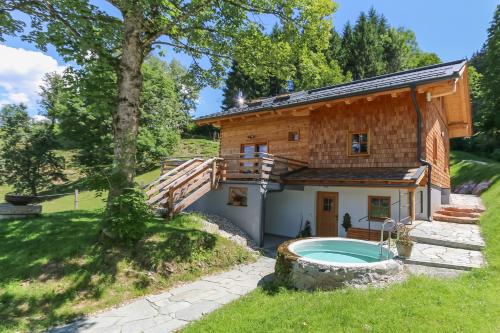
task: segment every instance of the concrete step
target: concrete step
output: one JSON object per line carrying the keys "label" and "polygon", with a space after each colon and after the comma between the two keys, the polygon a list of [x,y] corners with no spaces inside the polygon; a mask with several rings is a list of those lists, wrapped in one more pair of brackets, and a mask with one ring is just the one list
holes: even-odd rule
{"label": "concrete step", "polygon": [[443,209],[444,210],[439,210],[435,212],[435,213],[448,216],[461,217],[467,217],[476,218],[480,218],[480,213],[472,212],[468,212],[451,210],[447,210]]}
{"label": "concrete step", "polygon": [[433,219],[438,221],[454,223],[463,224],[475,224],[479,223],[479,218],[469,217],[460,217],[445,215],[437,213],[433,213]]}
{"label": "concrete step", "polygon": [[441,246],[426,244],[415,243],[413,249],[411,257],[404,260],[405,263],[409,264],[433,267],[438,267],[459,270],[469,270],[482,267],[484,264],[484,259],[483,254],[479,251],[453,248]]}
{"label": "concrete step", "polygon": [[486,210],[482,207],[476,206],[469,206],[471,207],[463,206],[456,206],[448,205],[444,205],[440,208],[443,210],[459,212],[477,213],[481,213],[485,211]]}

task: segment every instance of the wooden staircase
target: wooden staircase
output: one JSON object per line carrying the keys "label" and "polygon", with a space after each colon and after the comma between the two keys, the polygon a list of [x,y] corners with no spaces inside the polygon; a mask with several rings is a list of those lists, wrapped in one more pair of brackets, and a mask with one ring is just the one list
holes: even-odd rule
{"label": "wooden staircase", "polygon": [[148,204],[160,211],[171,217],[177,214],[186,208],[212,189],[217,188],[221,176],[220,169],[221,158],[213,158],[206,160],[198,158],[193,158],[172,169],[162,174],[158,179],[147,185],[143,189],[148,199]]}
{"label": "wooden staircase", "polygon": [[467,224],[478,224],[481,213],[485,210],[477,208],[465,208],[450,206],[443,206],[440,210],[436,211],[433,215],[433,219],[438,221],[454,223]]}

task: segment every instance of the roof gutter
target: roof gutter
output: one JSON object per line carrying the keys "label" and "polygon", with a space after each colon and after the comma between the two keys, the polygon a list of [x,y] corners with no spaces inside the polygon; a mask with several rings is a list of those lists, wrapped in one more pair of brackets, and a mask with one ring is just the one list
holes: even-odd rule
{"label": "roof gutter", "polygon": [[431,163],[422,158],[422,114],[417,101],[416,89],[416,85],[411,85],[411,96],[414,108],[417,115],[417,158],[419,162],[423,165],[427,167],[428,171],[427,188],[427,220],[432,221],[431,203],[431,199],[432,189],[431,190],[432,182],[432,167]]}

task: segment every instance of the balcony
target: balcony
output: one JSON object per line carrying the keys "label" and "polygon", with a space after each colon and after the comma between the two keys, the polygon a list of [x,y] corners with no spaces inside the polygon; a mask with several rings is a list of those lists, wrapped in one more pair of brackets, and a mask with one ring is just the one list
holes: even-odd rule
{"label": "balcony", "polygon": [[[239,154],[223,155],[217,161],[220,180],[256,181],[261,182],[281,182],[281,177],[292,172],[308,167],[306,162],[265,153],[256,153],[252,154],[244,153]],[[188,158],[166,160],[162,164],[162,174],[175,167],[185,163]]]}

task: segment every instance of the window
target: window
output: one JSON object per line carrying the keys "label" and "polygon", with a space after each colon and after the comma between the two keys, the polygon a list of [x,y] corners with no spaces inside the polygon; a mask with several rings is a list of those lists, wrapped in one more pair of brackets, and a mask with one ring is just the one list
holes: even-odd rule
{"label": "window", "polygon": [[323,201],[323,211],[328,211],[328,212],[332,210],[332,208],[333,200],[330,198],[324,198]]}
{"label": "window", "polygon": [[[249,144],[241,144],[241,151],[243,154],[242,158],[251,158],[251,159],[262,156],[268,152],[267,147],[267,143],[253,143]],[[244,162],[239,165],[245,167],[245,169],[239,171],[245,173],[253,173],[251,172],[257,173],[258,171],[257,169],[253,170],[250,170],[249,167],[258,167],[259,163],[248,162]]]}
{"label": "window", "polygon": [[367,132],[363,132],[365,133],[350,133],[348,143],[349,141],[349,155],[353,156],[362,155],[368,155],[369,153],[369,136]]}
{"label": "window", "polygon": [[299,132],[293,131],[292,132],[288,132],[288,141],[299,141],[300,139],[300,137]]}
{"label": "window", "polygon": [[424,193],[423,191],[419,191],[420,201],[420,213],[424,214]]}
{"label": "window", "polygon": [[247,206],[247,188],[241,187],[229,187],[229,192],[228,205],[237,206]]}
{"label": "window", "polygon": [[368,210],[369,218],[372,220],[384,220],[387,218],[391,217],[390,207],[391,203],[390,197],[380,196],[368,196],[368,206],[369,204]]}
{"label": "window", "polygon": [[250,158],[257,157],[266,153],[268,153],[268,145],[265,143],[259,143],[255,144],[242,144],[241,147],[241,153],[243,153],[245,158]]}

